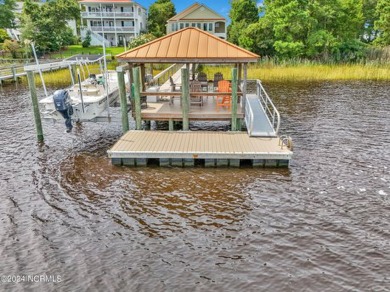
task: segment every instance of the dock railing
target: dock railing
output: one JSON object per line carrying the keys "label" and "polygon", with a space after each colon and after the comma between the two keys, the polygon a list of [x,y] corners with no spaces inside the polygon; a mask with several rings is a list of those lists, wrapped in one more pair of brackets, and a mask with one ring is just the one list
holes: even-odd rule
{"label": "dock railing", "polygon": [[173,64],[153,77],[150,83],[152,85],[160,86],[166,82],[169,78],[171,76],[179,70],[183,65],[184,64]]}
{"label": "dock railing", "polygon": [[[275,131],[275,134],[277,134],[279,130],[280,124],[280,115],[278,111],[270,98],[263,87],[261,82],[260,80],[256,80],[256,92],[260,102],[271,124]],[[252,114],[252,125],[253,123],[253,112]]]}
{"label": "dock railing", "polygon": [[253,111],[250,105],[246,105],[245,108],[245,120],[247,127],[247,131],[250,137],[252,135],[254,123],[254,116]]}

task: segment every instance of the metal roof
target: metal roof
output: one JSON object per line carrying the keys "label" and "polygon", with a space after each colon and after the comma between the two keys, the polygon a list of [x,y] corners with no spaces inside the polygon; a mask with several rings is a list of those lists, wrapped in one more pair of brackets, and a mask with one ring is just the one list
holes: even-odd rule
{"label": "metal roof", "polygon": [[217,37],[209,33],[194,27],[189,27],[172,33],[120,54],[116,56],[119,61],[138,63],[227,63],[239,63],[256,62],[260,56]]}

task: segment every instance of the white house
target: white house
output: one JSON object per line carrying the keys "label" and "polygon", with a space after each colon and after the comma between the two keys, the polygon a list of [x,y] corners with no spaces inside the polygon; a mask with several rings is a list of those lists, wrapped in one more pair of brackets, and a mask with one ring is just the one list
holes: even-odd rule
{"label": "white house", "polygon": [[187,27],[196,27],[212,34],[223,39],[227,39],[226,26],[226,19],[214,11],[203,4],[195,3],[183,11],[171,18],[167,22],[167,34]]}
{"label": "white house", "polygon": [[85,38],[87,31],[91,31],[91,45],[102,45],[103,40],[107,46],[118,46],[123,45],[124,41],[128,42],[133,38],[141,34],[141,32],[146,31],[147,17],[147,10],[138,3],[131,0],[81,0],[79,2],[81,10],[82,27],[81,32],[81,37]]}

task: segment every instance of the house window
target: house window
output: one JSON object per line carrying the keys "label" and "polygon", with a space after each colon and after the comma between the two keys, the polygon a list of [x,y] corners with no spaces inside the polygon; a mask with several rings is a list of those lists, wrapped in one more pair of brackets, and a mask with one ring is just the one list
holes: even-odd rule
{"label": "house window", "polygon": [[219,23],[215,23],[215,28],[219,28],[220,23],[219,25]]}
{"label": "house window", "polygon": [[213,24],[211,23],[209,23],[208,29],[209,31],[213,31]]}
{"label": "house window", "polygon": [[183,29],[184,27],[184,23],[180,23],[180,29]]}
{"label": "house window", "polygon": [[192,27],[196,27],[196,23],[192,23],[191,25]]}
{"label": "house window", "polygon": [[197,28],[201,29],[201,23],[197,23]]}
{"label": "house window", "polygon": [[120,7],[120,11],[123,12],[124,12],[124,7]]}
{"label": "house window", "polygon": [[189,27],[189,23],[185,23],[185,27]]}
{"label": "house window", "polygon": [[207,23],[203,23],[203,30],[206,31],[207,31]]}

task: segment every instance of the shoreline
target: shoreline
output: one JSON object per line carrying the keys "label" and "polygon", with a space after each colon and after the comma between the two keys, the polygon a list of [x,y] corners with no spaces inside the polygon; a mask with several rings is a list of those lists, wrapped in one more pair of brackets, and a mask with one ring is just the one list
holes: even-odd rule
{"label": "shoreline", "polygon": [[[348,81],[390,81],[390,66],[387,64],[368,64],[364,65],[360,64],[337,64],[327,65],[305,64],[289,65],[256,64],[248,66],[248,79],[258,79],[264,82],[307,82]],[[61,70],[43,73],[45,80],[45,84],[51,86],[66,86],[70,85],[71,81],[70,75],[68,69]],[[221,72],[225,79],[230,79],[231,71],[231,67],[223,66],[204,66],[203,71],[208,75],[208,79],[212,79],[215,73]],[[99,69],[98,66],[90,66],[91,73],[98,73]],[[37,86],[41,86],[39,74],[35,74],[35,81]],[[27,78],[21,77],[18,82],[27,85]]]}

